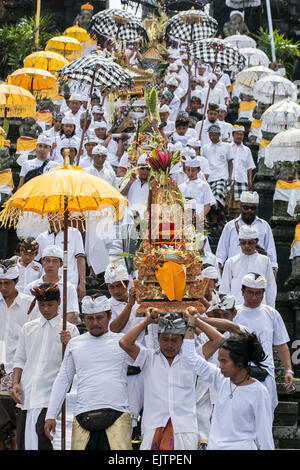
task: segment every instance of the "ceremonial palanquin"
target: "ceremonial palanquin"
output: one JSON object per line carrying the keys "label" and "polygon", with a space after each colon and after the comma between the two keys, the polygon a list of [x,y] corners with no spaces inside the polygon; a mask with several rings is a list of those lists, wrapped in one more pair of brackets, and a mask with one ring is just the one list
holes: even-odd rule
{"label": "ceremonial palanquin", "polygon": [[189,306],[195,306],[200,312],[205,310],[201,302],[207,286],[208,279],[201,276],[202,260],[195,245],[196,231],[192,221],[192,217],[187,217],[187,210],[184,205],[184,199],[176,183],[172,178],[171,171],[174,166],[180,162],[181,156],[179,151],[164,152],[164,141],[153,126],[153,133],[148,135],[147,143],[141,148],[148,154],[147,162],[151,167],[150,186],[147,215],[145,220],[147,228],[141,236],[141,242],[134,258],[134,264],[138,272],[138,276],[134,283],[137,301],[140,305],[137,311],[137,315],[144,315],[148,307],[156,307],[162,312],[182,312]]}

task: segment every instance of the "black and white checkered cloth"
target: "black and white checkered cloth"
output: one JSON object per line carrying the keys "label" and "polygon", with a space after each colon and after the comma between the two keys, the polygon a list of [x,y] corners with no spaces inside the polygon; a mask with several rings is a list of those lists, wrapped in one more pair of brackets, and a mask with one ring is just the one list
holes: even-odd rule
{"label": "black and white checkered cloth", "polygon": [[235,201],[239,201],[240,199],[240,197],[243,191],[248,191],[248,183],[242,183],[235,181],[233,182],[234,188],[234,199]]}
{"label": "black and white checkered cloth", "polygon": [[234,9],[239,9],[239,8],[243,9],[249,7],[257,7],[261,5],[261,0],[226,0],[226,6],[227,6]]}
{"label": "black and white checkered cloth", "polygon": [[228,190],[227,185],[227,181],[223,179],[220,179],[220,180],[209,182],[212,192],[216,200],[223,206],[225,206],[225,202],[226,196]]}
{"label": "black and white checkered cloth", "polygon": [[61,78],[77,80],[81,82],[91,83],[95,68],[97,70],[94,85],[95,87],[102,86],[108,88],[118,88],[129,87],[133,80],[130,74],[119,65],[112,61],[102,57],[97,53],[92,53],[92,54],[74,60],[57,71],[58,76]]}
{"label": "black and white checkered cloth", "polygon": [[238,71],[242,70],[246,65],[246,58],[240,53],[239,49],[225,42],[224,40],[216,38],[210,39],[204,39],[198,42],[194,42],[187,47],[188,51],[193,58],[193,56],[207,64],[213,65],[216,59],[217,66],[224,69]]}
{"label": "black and white checkered cloth", "polygon": [[[132,14],[126,11],[115,9],[109,9],[98,13],[92,17],[91,24],[88,32],[104,36],[108,38],[115,39],[121,40],[132,41],[144,37],[147,42],[148,40],[148,36],[144,25]],[[131,21],[127,23],[118,23],[114,18],[114,16],[125,18]]]}
{"label": "black and white checkered cloth", "polygon": [[[169,20],[167,24],[165,33],[166,37],[172,36],[184,42],[188,42],[199,41],[206,38],[210,38],[215,36],[218,30],[218,24],[216,20],[208,15],[202,11],[196,10],[187,10],[189,11],[184,11],[174,16]],[[190,15],[196,16],[200,16],[200,22],[192,25],[185,22],[184,18]]]}

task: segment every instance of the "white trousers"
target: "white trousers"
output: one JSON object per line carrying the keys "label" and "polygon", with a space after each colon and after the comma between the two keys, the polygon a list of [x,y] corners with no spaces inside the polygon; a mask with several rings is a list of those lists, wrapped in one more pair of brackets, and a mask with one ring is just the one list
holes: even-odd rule
{"label": "white trousers", "polygon": [[25,450],[38,450],[38,436],[36,432],[36,426],[37,420],[43,408],[35,408],[33,409],[27,410],[26,416],[25,433]]}

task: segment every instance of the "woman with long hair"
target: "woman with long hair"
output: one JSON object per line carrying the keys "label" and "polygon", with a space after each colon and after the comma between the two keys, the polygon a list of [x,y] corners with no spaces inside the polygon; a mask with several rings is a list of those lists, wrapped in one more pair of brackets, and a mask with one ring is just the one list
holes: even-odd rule
{"label": "woman with long hair", "polygon": [[[191,316],[187,310],[184,317],[187,322],[187,327],[183,347],[183,355],[187,363],[193,367],[193,371],[203,380],[213,385],[216,392],[216,399],[212,418],[207,450],[274,450],[274,443],[272,433],[272,423],[273,417],[269,393],[265,386],[251,376],[251,363],[260,368],[265,357],[263,349],[255,333],[243,332],[231,336],[220,343],[218,355],[220,369],[196,353],[194,338],[196,316]],[[197,324],[206,335],[211,327],[197,316]]]}

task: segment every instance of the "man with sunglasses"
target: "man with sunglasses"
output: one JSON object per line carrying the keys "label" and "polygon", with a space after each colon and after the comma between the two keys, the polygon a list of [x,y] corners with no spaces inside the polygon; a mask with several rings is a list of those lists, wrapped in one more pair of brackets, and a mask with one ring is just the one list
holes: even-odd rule
{"label": "man with sunglasses", "polygon": [[277,257],[275,244],[271,228],[267,221],[258,217],[257,214],[259,202],[259,197],[257,192],[243,191],[240,197],[240,215],[236,218],[230,221],[225,225],[218,243],[216,254],[219,264],[221,270],[227,258],[237,255],[242,251],[239,242],[239,231],[243,225],[256,228],[258,232],[258,243],[259,247],[263,248],[271,262],[275,278],[278,270]]}
{"label": "man with sunglasses", "polygon": [[256,228],[243,225],[239,231],[239,241],[242,253],[229,258],[225,263],[219,290],[220,294],[226,294],[231,293],[237,298],[237,304],[243,303],[243,298],[241,289],[242,283],[242,277],[249,272],[256,272],[265,278],[267,282],[267,286],[264,295],[263,302],[268,305],[274,307],[277,293],[277,285],[272,270],[271,262],[268,257],[257,252],[258,232]]}

